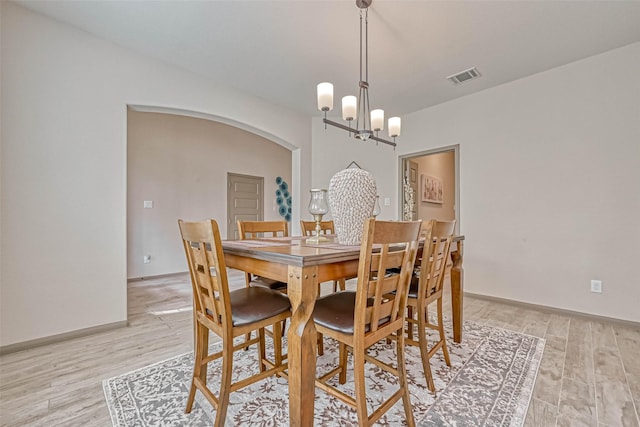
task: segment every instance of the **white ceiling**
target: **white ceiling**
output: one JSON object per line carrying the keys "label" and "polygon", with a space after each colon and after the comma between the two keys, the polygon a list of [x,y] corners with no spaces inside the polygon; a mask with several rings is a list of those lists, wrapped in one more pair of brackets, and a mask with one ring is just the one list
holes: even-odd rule
{"label": "white ceiling", "polygon": [[[438,1],[374,0],[369,12],[369,75],[371,106],[384,108],[388,116],[408,113],[631,43],[640,41],[640,1]],[[23,1],[19,4],[114,42],[248,92],[299,112],[317,115],[315,93],[317,82],[328,81],[334,83],[337,108],[341,96],[356,93],[359,76],[358,53],[359,10],[354,0],[242,1],[55,1]],[[479,79],[455,86],[444,77],[474,66],[483,74]]]}

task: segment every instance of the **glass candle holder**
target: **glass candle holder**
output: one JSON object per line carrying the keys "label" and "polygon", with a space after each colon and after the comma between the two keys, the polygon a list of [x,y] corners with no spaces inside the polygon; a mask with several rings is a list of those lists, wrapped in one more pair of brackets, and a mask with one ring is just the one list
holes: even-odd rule
{"label": "glass candle holder", "polygon": [[327,196],[327,189],[310,189],[310,200],[308,208],[309,213],[313,216],[316,223],[315,235],[306,240],[308,242],[317,243],[329,240],[325,237],[321,236],[321,222],[324,215],[328,213],[329,210]]}

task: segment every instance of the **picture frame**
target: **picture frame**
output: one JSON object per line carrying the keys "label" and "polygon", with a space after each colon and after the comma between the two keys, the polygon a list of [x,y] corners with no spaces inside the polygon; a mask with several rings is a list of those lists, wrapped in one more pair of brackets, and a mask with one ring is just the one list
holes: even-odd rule
{"label": "picture frame", "polygon": [[440,178],[425,174],[421,176],[422,189],[421,187],[421,201],[426,202],[439,204],[443,204],[444,192],[443,183]]}

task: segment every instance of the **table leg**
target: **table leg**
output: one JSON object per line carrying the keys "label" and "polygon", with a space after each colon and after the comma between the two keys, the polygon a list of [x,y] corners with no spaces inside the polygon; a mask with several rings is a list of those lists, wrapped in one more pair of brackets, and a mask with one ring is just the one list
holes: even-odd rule
{"label": "table leg", "polygon": [[288,332],[288,358],[289,406],[290,426],[313,426],[314,412],[317,339],[317,335],[312,316],[318,289],[317,267],[298,267],[290,266],[288,270],[288,294],[292,307],[291,325]]}
{"label": "table leg", "polygon": [[463,259],[463,241],[461,240],[457,242],[457,250],[451,252],[451,256],[453,264],[451,271],[451,288],[452,314],[454,338],[455,342],[460,343],[462,339],[463,307],[463,287],[464,273],[462,265]]}

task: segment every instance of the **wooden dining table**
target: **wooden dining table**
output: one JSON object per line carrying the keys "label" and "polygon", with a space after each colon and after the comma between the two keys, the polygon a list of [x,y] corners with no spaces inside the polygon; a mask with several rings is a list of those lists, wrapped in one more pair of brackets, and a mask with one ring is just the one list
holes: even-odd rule
{"label": "wooden dining table", "polygon": [[[255,240],[231,240],[222,242],[227,267],[240,270],[287,283],[292,313],[287,337],[288,349],[289,414],[291,426],[313,426],[316,370],[317,335],[312,315],[320,283],[357,275],[360,247],[338,244],[334,236],[329,236],[329,242],[309,243],[306,237],[280,237]],[[454,236],[455,246],[452,250],[451,289],[452,314],[454,341],[460,342],[462,338],[463,274],[462,264],[464,236]]]}

